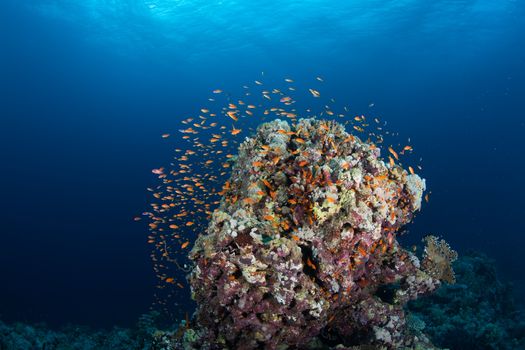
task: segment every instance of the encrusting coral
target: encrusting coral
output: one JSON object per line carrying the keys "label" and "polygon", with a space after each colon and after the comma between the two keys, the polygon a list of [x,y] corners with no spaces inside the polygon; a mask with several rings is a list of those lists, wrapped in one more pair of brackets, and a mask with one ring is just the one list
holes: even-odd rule
{"label": "encrusting coral", "polygon": [[242,143],[230,179],[223,187],[221,204],[213,214],[207,232],[199,236],[190,254],[194,265],[189,277],[193,298],[199,303],[191,327],[191,337],[183,337],[184,347],[198,349],[271,349],[304,348],[318,342],[350,346],[367,344],[391,349],[416,346],[426,341],[421,336],[416,337],[408,330],[403,307],[408,301],[435,290],[440,284],[440,279],[453,282],[450,264],[456,254],[434,238],[427,238],[428,245],[423,263],[412,253],[403,249],[396,240],[397,229],[409,222],[420,207],[426,181],[391,161],[386,164],[380,157],[380,148],[345,132],[344,126],[335,122],[312,119],[301,119],[291,127],[286,121],[277,120],[261,125],[255,135]]}

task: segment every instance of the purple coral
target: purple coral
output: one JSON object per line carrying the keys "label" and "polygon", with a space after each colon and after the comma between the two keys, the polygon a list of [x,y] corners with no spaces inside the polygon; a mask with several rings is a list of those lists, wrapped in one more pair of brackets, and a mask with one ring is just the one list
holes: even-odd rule
{"label": "purple coral", "polygon": [[384,164],[377,147],[347,133],[342,125],[331,121],[303,119],[292,127],[284,121],[277,120],[260,126],[255,136],[247,139],[240,147],[238,158],[224,192],[220,206],[214,213],[206,233],[199,236],[190,255],[195,264],[189,276],[193,297],[198,303],[191,335],[185,337],[186,348],[219,349],[270,349],[303,348],[315,342],[342,343],[346,346],[367,344],[395,348],[413,345],[416,340],[407,329],[403,307],[407,301],[437,288],[441,282],[429,258],[421,268],[418,257],[400,247],[396,240],[396,231],[411,220],[415,211],[419,210],[425,183],[418,175],[410,174],[397,164]]}

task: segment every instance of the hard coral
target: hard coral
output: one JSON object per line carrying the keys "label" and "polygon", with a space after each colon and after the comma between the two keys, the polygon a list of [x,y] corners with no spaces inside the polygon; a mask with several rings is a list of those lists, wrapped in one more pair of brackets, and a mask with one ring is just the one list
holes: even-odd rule
{"label": "hard coral", "polygon": [[229,181],[225,184],[220,206],[214,213],[206,233],[199,236],[190,255],[195,264],[189,278],[193,297],[198,303],[193,325],[198,334],[189,346],[206,349],[285,349],[291,347],[303,348],[315,340],[348,346],[367,344],[393,348],[413,345],[415,340],[407,330],[403,307],[407,301],[437,288],[440,276],[420,270],[418,258],[400,247],[395,238],[396,230],[410,221],[420,206],[425,183],[418,175],[410,174],[397,164],[386,164],[380,158],[380,149],[346,132],[340,123],[303,118],[293,126],[279,120],[261,125],[253,138],[249,138],[240,146],[238,158]]}

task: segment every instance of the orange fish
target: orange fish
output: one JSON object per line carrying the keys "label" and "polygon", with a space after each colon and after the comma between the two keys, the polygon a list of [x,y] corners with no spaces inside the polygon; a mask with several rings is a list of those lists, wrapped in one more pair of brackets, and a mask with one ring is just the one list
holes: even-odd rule
{"label": "orange fish", "polygon": [[273,189],[271,185],[268,180],[264,179],[262,179],[263,184],[271,190]]}
{"label": "orange fish", "polygon": [[234,114],[237,113],[233,111],[229,111],[228,110],[227,115],[235,121],[238,121],[238,117]]}
{"label": "orange fish", "polygon": [[395,163],[393,158],[389,156],[389,163],[391,167],[394,167]]}
{"label": "orange fish", "polygon": [[392,147],[389,147],[388,150],[394,157],[397,160],[399,160],[399,158],[398,154],[394,151]]}
{"label": "orange fish", "polygon": [[187,241],[185,242],[181,245],[181,249],[185,249],[189,244],[191,242]]}
{"label": "orange fish", "polygon": [[317,268],[315,264],[309,259],[311,258],[307,258],[307,266],[308,266],[314,270],[317,270]]}

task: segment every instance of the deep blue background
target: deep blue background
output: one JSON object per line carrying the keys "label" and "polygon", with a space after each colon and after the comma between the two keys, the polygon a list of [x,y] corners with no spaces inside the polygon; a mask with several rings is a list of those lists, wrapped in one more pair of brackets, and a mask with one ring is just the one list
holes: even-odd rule
{"label": "deep blue background", "polygon": [[41,1],[23,2],[3,1],[0,13],[0,213],[0,317],[9,320],[46,321],[56,324],[71,322],[101,326],[130,324],[151,305],[154,282],[144,224],[132,222],[132,218],[147,208],[149,198],[144,188],[156,183],[150,169],[169,163],[172,149],[158,135],[178,129],[180,120],[196,113],[214,88],[238,90],[241,85],[260,78],[263,70],[268,85],[292,76],[303,89],[318,74],[325,78],[323,92],[352,107],[355,113],[381,117],[405,139],[411,137],[416,153],[423,158],[423,172],[433,196],[413,225],[407,241],[417,242],[427,232],[442,235],[461,253],[472,247],[496,259],[502,276],[516,282],[521,295],[525,295],[524,279],[525,157],[525,45],[524,6],[519,2],[495,0],[435,1],[208,1]]}

